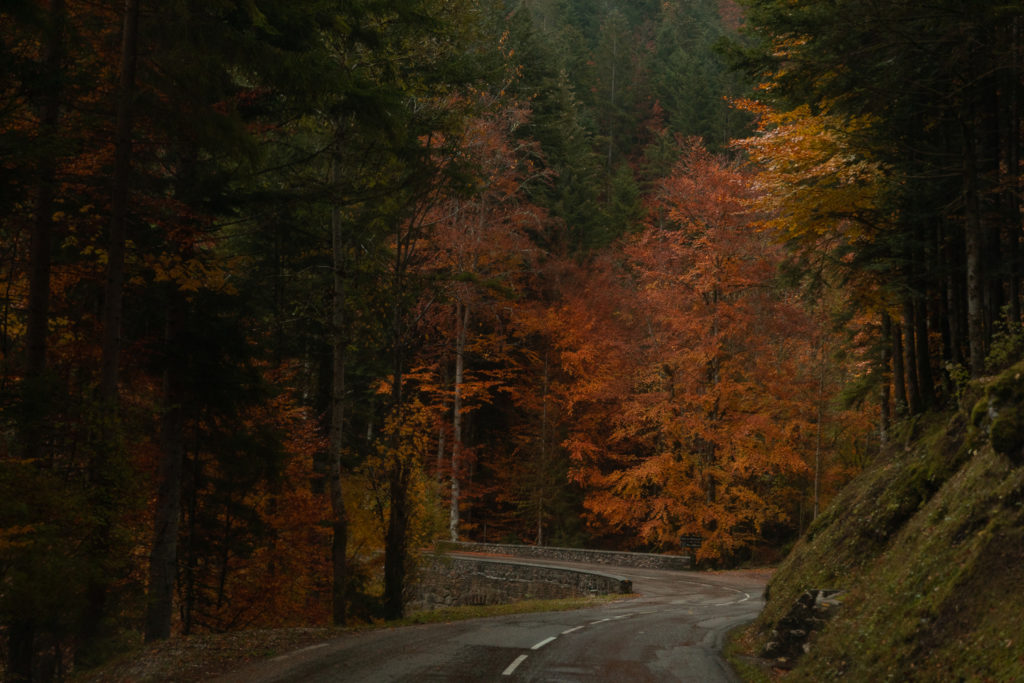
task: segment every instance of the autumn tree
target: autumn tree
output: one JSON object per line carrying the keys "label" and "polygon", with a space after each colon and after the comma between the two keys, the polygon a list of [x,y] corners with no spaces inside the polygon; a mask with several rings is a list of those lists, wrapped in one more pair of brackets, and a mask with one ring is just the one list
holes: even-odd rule
{"label": "autumn tree", "polygon": [[491,355],[486,332],[504,317],[500,310],[513,304],[518,277],[536,249],[526,235],[544,223],[545,215],[525,198],[527,184],[541,182],[546,176],[535,162],[536,147],[522,143],[513,147],[508,136],[530,116],[527,111],[510,107],[495,107],[493,112],[473,119],[459,140],[460,154],[467,156],[479,183],[468,197],[451,199],[437,207],[437,223],[432,234],[435,252],[431,265],[447,282],[445,312],[439,316],[440,338],[450,342],[449,352],[441,354],[455,366],[443,375],[451,377],[451,430],[451,449],[448,469],[450,484],[449,536],[458,541],[462,482],[465,473],[463,425],[470,409],[463,402],[482,400],[498,380],[484,373],[485,368],[467,369],[467,357]]}
{"label": "autumn tree", "polygon": [[[797,300],[774,280],[781,254],[766,235],[752,231],[745,203],[751,192],[748,175],[692,143],[672,175],[660,183],[653,199],[651,225],[627,247],[628,269],[616,275],[621,287],[635,286],[635,299],[615,298],[603,316],[591,301],[588,309],[602,341],[577,359],[588,361],[571,367],[577,378],[578,408],[604,417],[580,423],[567,440],[575,461],[574,474],[585,487],[592,525],[613,536],[635,534],[637,542],[651,548],[675,549],[680,532],[704,535],[703,558],[729,558],[745,553],[773,528],[795,523],[799,483],[809,472],[806,435],[815,432],[817,379],[809,369],[815,351],[809,342],[813,326]],[[593,371],[596,367],[615,367],[609,378]],[[633,346],[626,341],[633,335],[642,341]],[[587,329],[578,318],[572,329]]]}
{"label": "autumn tree", "polygon": [[[748,2],[750,35],[757,43],[747,53],[747,66],[765,83],[765,94],[783,112],[806,104],[813,116],[824,110],[852,122],[853,157],[884,163],[887,189],[878,207],[889,225],[852,256],[863,271],[878,273],[892,300],[887,315],[902,319],[890,338],[891,375],[905,390],[910,412],[932,408],[950,384],[945,368],[963,364],[974,375],[985,372],[986,354],[1004,307],[1011,317],[1019,313],[1016,257],[1020,219],[1004,209],[1016,205],[1005,190],[1018,185],[1017,162],[1020,148],[1018,95],[1020,87],[1019,38],[1010,27],[1019,22],[1021,11],[1016,5],[944,2],[925,8],[904,1],[882,5],[854,1],[838,3],[806,3],[795,9],[787,3]],[[857,125],[868,115],[873,120],[867,128]]]}

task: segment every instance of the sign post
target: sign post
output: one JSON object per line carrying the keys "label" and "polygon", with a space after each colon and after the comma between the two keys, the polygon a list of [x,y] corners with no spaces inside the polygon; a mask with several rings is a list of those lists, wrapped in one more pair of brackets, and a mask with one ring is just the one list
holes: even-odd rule
{"label": "sign post", "polygon": [[695,551],[701,547],[703,541],[703,537],[699,535],[691,535],[685,534],[680,536],[680,544],[682,548],[691,551],[691,566],[696,565]]}

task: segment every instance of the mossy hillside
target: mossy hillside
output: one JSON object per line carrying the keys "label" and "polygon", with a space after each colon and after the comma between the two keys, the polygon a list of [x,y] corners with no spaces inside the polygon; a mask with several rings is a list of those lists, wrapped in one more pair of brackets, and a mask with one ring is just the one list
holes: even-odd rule
{"label": "mossy hillside", "polygon": [[[772,579],[769,604],[753,627],[755,640],[763,645],[770,630],[801,592],[809,588],[841,588],[846,590],[840,612],[812,642],[811,649],[787,679],[817,681],[844,677],[850,680],[1024,680],[1024,636],[1020,628],[1024,605],[1019,586],[1024,585],[1024,467],[1018,466],[1024,432],[1011,427],[1024,424],[1024,367],[1019,366],[971,388],[963,403],[970,408],[952,415],[932,416],[908,427],[907,438],[851,484],[801,541]],[[1001,451],[991,447],[993,433]]]}
{"label": "mossy hillside", "polygon": [[928,416],[905,426],[907,433],[881,460],[850,483],[817,519],[783,562],[769,585],[769,601],[757,624],[772,625],[784,615],[800,594],[808,588],[840,588],[846,577],[860,572],[880,554],[903,525],[940,486],[964,457],[961,439],[956,435],[964,430],[964,421],[958,418],[946,425],[939,416]]}

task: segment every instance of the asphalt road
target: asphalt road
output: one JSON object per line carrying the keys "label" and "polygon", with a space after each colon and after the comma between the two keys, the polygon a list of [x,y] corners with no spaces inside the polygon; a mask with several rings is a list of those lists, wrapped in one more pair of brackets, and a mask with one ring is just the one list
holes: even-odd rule
{"label": "asphalt road", "polygon": [[379,683],[385,681],[515,682],[520,681],[574,681],[626,683],[650,681],[734,682],[738,680],[719,655],[725,634],[735,626],[753,619],[763,606],[762,593],[766,577],[755,572],[683,572],[544,562],[589,569],[630,579],[639,596],[583,610],[495,617],[445,624],[414,626],[349,635],[248,667],[220,680],[227,682],[344,681]]}

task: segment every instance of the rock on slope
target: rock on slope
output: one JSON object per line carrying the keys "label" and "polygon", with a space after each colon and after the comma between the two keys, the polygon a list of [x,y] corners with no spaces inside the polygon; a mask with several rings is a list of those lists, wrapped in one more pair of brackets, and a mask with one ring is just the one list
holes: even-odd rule
{"label": "rock on slope", "polygon": [[858,477],[816,521],[776,573],[769,587],[769,603],[747,637],[770,654],[801,595],[810,589],[839,589],[838,604],[827,623],[807,631],[801,651],[778,664],[793,669],[785,680],[923,681],[954,680],[1003,681],[1024,680],[1024,366],[1024,362],[968,387],[958,412],[928,415],[904,426],[905,434],[878,461]]}

